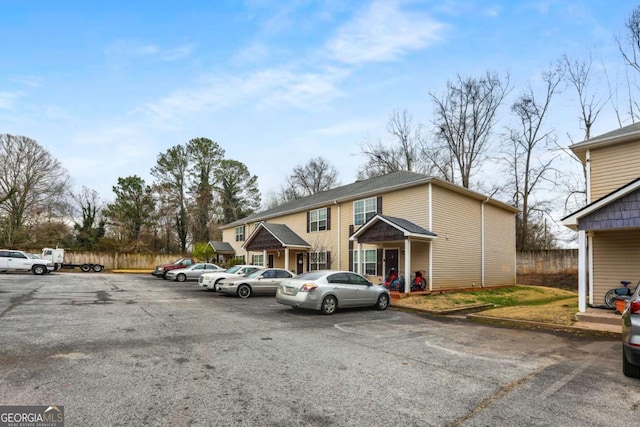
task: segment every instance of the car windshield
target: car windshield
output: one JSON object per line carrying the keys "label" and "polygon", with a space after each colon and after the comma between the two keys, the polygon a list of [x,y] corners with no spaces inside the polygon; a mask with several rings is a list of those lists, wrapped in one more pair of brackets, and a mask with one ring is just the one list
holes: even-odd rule
{"label": "car windshield", "polygon": [[228,273],[235,273],[239,271],[242,267],[238,266],[234,266],[225,271]]}
{"label": "car windshield", "polygon": [[266,269],[259,269],[247,275],[248,278],[256,278],[258,277],[266,271]]}
{"label": "car windshield", "polygon": [[296,275],[296,279],[307,280],[316,280],[328,273],[321,271],[311,271],[313,272],[309,272],[301,274],[297,276]]}

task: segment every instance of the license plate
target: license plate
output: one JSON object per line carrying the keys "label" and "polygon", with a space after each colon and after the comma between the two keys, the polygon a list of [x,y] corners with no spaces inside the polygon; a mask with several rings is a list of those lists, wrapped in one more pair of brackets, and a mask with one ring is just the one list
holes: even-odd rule
{"label": "license plate", "polygon": [[289,295],[293,293],[293,288],[289,287],[284,287],[283,289],[283,293]]}

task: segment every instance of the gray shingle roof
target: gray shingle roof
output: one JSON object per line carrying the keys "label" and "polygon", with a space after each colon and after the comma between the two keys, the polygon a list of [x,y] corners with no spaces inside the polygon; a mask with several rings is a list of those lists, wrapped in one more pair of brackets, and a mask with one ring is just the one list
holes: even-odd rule
{"label": "gray shingle roof", "polygon": [[397,187],[402,187],[415,184],[428,182],[431,178],[425,175],[413,172],[405,171],[399,171],[365,180],[359,181],[309,196],[288,202],[271,209],[255,213],[241,220],[232,222],[222,228],[237,226],[247,222],[253,222],[263,220],[288,213],[309,209],[316,206],[320,207],[334,202],[366,195],[385,192]]}
{"label": "gray shingle roof", "polygon": [[594,146],[599,146],[618,143],[616,142],[621,142],[636,138],[640,139],[640,122],[638,122],[606,133],[572,145],[569,148],[577,153],[581,153]]}
{"label": "gray shingle roof", "polygon": [[387,216],[383,215],[376,215],[385,219],[390,222],[412,234],[420,234],[428,236],[438,236],[436,234],[420,226],[419,226],[408,220],[400,218]]}
{"label": "gray shingle roof", "polygon": [[235,251],[231,245],[227,242],[215,241],[210,241],[209,244],[216,252],[223,253],[227,252],[228,253],[235,253]]}
{"label": "gray shingle roof", "polygon": [[285,246],[298,246],[311,247],[308,243],[286,225],[284,224],[279,224],[267,223],[265,222],[260,225],[267,230],[277,239]]}

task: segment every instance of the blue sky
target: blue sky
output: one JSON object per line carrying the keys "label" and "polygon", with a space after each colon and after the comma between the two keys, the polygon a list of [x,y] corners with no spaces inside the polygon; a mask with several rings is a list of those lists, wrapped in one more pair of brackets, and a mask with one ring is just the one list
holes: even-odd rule
{"label": "blue sky", "polygon": [[[243,162],[258,178],[263,197],[270,191],[277,191],[293,168],[321,155],[337,168],[342,185],[352,182],[361,163],[359,143],[387,140],[386,123],[393,109],[408,110],[416,121],[429,125],[433,118],[429,92],[442,94],[448,80],[460,75],[478,76],[490,69],[511,76],[514,98],[564,53],[581,58],[590,49],[596,67],[604,68],[612,79],[618,79],[623,68],[613,37],[624,33],[624,23],[635,4],[627,1],[446,1],[282,1],[260,0],[236,1],[124,1],[0,0],[0,132],[30,136],[51,152],[68,170],[78,191],[83,185],[96,190],[108,201],[119,176],[140,175],[151,184],[150,172],[160,152],[199,136],[217,141],[229,157]],[[580,135],[575,98],[568,88],[554,102],[553,126],[562,145],[569,145],[567,134]],[[594,134],[603,133],[618,126],[611,111],[605,111],[596,123]],[[606,95],[606,83],[600,79],[599,96]]]}

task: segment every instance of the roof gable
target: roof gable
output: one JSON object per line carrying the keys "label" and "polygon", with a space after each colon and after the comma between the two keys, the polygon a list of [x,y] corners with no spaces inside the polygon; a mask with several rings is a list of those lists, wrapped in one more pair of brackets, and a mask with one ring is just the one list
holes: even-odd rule
{"label": "roof gable", "polygon": [[284,224],[276,224],[261,222],[254,230],[242,246],[248,250],[254,250],[277,249],[288,247],[310,248],[309,244],[286,225]]}
{"label": "roof gable", "polygon": [[357,240],[362,243],[370,243],[378,241],[382,241],[399,240],[409,238],[427,239],[430,240],[436,238],[436,234],[410,221],[405,219],[377,214],[371,218],[356,231],[350,238],[350,240]]}

